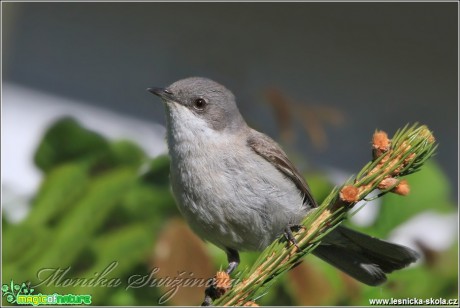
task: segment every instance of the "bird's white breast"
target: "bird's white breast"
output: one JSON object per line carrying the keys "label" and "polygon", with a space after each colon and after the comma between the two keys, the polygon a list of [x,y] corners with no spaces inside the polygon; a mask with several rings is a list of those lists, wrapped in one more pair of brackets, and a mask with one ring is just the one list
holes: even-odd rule
{"label": "bird's white breast", "polygon": [[293,183],[285,177],[268,162],[250,149],[241,135],[212,130],[203,119],[189,116],[191,112],[188,108],[178,105],[168,106],[168,143],[171,159],[171,183],[179,209],[194,231],[203,238],[223,248],[227,247],[239,250],[261,250],[277,237],[289,223],[298,223],[306,212],[302,204],[302,197]]}

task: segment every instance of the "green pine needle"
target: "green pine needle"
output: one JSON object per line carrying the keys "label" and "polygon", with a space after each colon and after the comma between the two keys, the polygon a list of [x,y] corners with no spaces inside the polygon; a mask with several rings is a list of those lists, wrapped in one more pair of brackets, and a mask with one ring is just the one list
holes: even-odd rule
{"label": "green pine needle", "polygon": [[[252,267],[241,272],[231,289],[220,298],[214,301],[213,305],[242,305],[249,301],[254,301],[267,293],[271,285],[276,282],[276,279],[300,262],[304,256],[311,253],[320,243],[322,238],[337,227],[345,218],[348,211],[358,202],[362,200],[379,185],[382,180],[390,177],[399,180],[400,177],[409,175],[420,170],[426,160],[434,155],[437,147],[433,135],[425,125],[414,124],[398,130],[392,138],[389,150],[365,165],[354,179],[350,179],[340,188],[335,187],[319,207],[309,212],[302,222],[303,229],[298,232],[295,237],[301,250],[297,251],[296,247],[287,243],[284,236],[276,240],[262,252]],[[351,201],[340,197],[343,187],[355,187],[357,192],[356,200]],[[382,190],[380,196],[391,191],[395,187],[390,187]]]}

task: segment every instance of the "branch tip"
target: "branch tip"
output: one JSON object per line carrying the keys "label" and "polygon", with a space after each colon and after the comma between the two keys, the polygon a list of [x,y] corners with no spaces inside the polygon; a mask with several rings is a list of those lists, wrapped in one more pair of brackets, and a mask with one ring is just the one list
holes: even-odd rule
{"label": "branch tip", "polygon": [[399,184],[394,188],[393,188],[392,192],[393,192],[399,195],[404,196],[408,195],[410,192],[410,187],[408,182],[406,181],[408,180],[402,179]]}
{"label": "branch tip", "polygon": [[356,187],[352,185],[347,185],[342,188],[340,192],[340,199],[345,202],[348,203],[353,203],[358,201],[359,199],[359,189]]}
{"label": "branch tip", "polygon": [[391,143],[390,139],[388,137],[387,133],[383,131],[378,131],[377,129],[374,134],[372,140],[373,155],[375,159],[379,157],[390,149]]}

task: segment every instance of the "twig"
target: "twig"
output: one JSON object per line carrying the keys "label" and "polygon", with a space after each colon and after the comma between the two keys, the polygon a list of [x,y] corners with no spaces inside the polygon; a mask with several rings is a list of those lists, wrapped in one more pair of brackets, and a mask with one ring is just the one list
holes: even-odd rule
{"label": "twig", "polygon": [[281,237],[264,250],[252,267],[242,271],[233,287],[212,304],[217,305],[244,305],[248,303],[253,304],[258,295],[265,292],[278,277],[299,263],[304,256],[312,252],[320,243],[321,239],[335,228],[344,220],[347,213],[357,202],[364,200],[369,193],[378,188],[382,191],[381,196],[389,192],[405,195],[410,191],[407,181],[400,178],[420,170],[425,161],[433,155],[437,147],[433,136],[426,126],[417,124],[398,130],[390,141],[385,132],[379,131],[374,132],[372,149],[373,159],[358,174],[354,179],[350,179],[340,188],[335,188],[317,209],[311,211],[302,222],[303,229],[295,235],[300,251],[293,245],[287,245],[285,239]]}

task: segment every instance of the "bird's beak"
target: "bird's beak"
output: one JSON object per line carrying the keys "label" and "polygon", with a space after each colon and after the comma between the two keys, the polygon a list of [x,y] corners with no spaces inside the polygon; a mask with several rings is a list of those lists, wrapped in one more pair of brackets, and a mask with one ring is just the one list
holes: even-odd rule
{"label": "bird's beak", "polygon": [[151,87],[152,88],[147,88],[147,92],[148,91],[153,94],[156,95],[165,100],[171,100],[173,99],[172,94],[172,92],[171,92],[165,88]]}

